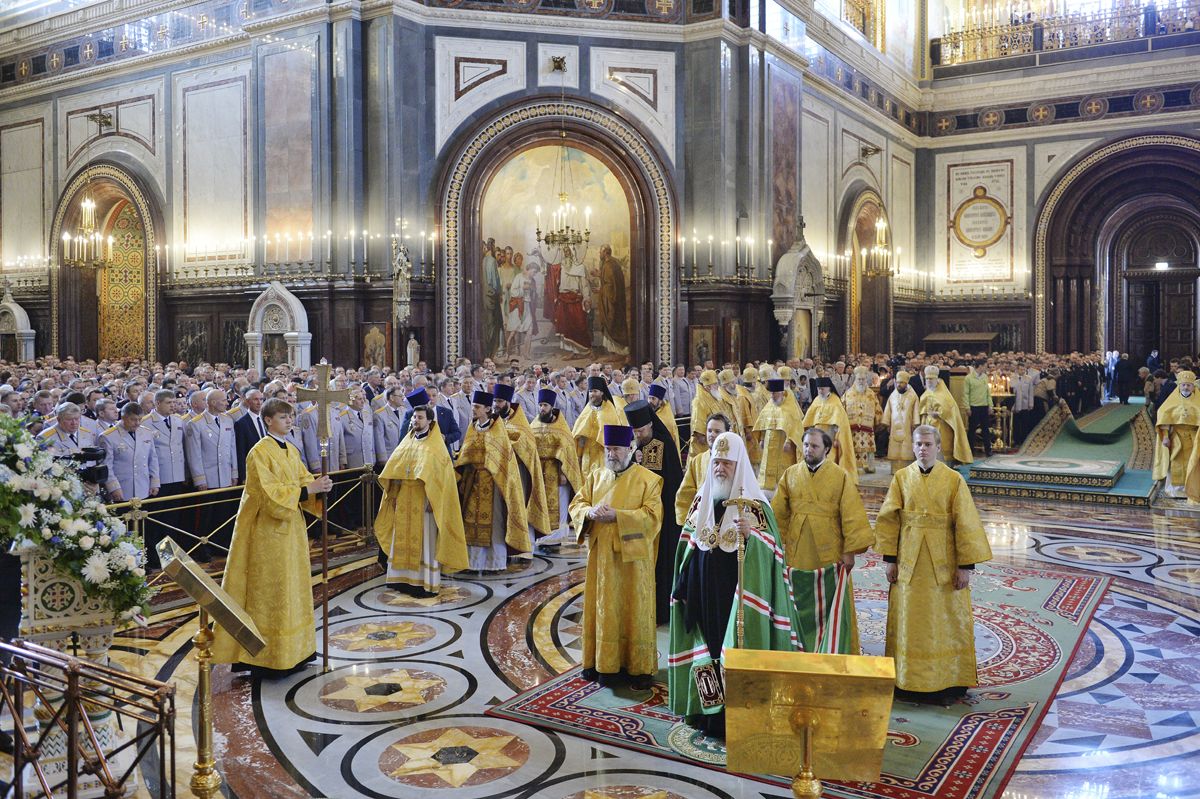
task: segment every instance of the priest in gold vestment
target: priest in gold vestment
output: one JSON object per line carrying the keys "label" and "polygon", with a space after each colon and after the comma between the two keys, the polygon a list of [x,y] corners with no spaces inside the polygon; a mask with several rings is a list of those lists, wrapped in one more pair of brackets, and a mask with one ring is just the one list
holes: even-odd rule
{"label": "priest in gold vestment", "polygon": [[753,405],[748,394],[741,391],[738,382],[738,373],[731,369],[724,369],[718,375],[718,380],[721,387],[720,398],[727,408],[727,412],[733,422],[733,432],[743,438],[751,463],[756,463],[758,459],[757,441],[751,434],[756,418],[753,412]]}
{"label": "priest in gold vestment", "polygon": [[690,419],[691,439],[689,449],[689,460],[700,453],[707,451],[708,445],[706,436],[704,432],[707,419],[717,413],[730,417],[729,408],[720,400],[717,373],[712,370],[703,370],[699,376],[697,390],[692,402]]}
{"label": "priest in gold vestment", "polygon": [[940,376],[940,369],[935,365],[930,365],[924,369],[925,391],[919,402],[919,424],[933,426],[938,429],[941,440],[940,450],[947,462],[952,460],[968,464],[973,462],[973,457],[968,436],[959,406],[951,393],[947,384]]}
{"label": "priest in gold vestment", "polygon": [[569,528],[569,517],[567,511],[571,499],[582,486],[582,478],[577,451],[571,433],[560,410],[556,406],[559,395],[552,389],[540,389],[538,393],[539,413],[531,425],[534,434],[541,466],[550,522],[554,529],[551,536],[557,543]]}
{"label": "priest in gold vestment", "polygon": [[234,671],[251,670],[264,675],[284,673],[299,667],[316,654],[315,623],[308,536],[301,508],[312,513],[320,513],[316,494],[327,493],[333,485],[329,476],[314,477],[305,466],[298,449],[286,440],[296,418],[293,405],[273,398],[262,405],[261,416],[267,426],[268,435],[259,440],[247,455],[244,489],[237,514],[222,587],[250,615],[266,641],[266,647],[256,655],[250,655],[220,625],[216,629],[212,650],[214,662],[235,664]]}
{"label": "priest in gold vestment", "polygon": [[674,512],[677,523],[682,527],[687,518],[694,500],[708,473],[710,452],[711,447],[718,435],[731,430],[731,422],[725,414],[717,413],[708,417],[706,425],[706,439],[709,448],[694,457],[690,457],[684,467],[684,476],[674,502]]}
{"label": "priest in gold vestment", "polygon": [[454,468],[431,405],[420,405],[412,411],[408,433],[389,458],[379,478],[384,492],[374,524],[374,531],[386,560],[386,583],[415,596],[433,596],[438,593],[442,573],[452,573],[468,568],[468,555]]}
{"label": "priest in gold vestment", "polygon": [[606,381],[602,376],[590,376],[587,381],[588,391],[588,401],[576,419],[572,431],[579,455],[581,472],[584,477],[593,470],[604,468],[603,429],[605,425],[618,425],[623,422],[623,418],[614,403]]}
{"label": "priest in gold vestment", "polygon": [[882,417],[882,410],[877,392],[872,387],[872,372],[866,367],[860,366],[853,369],[853,382],[842,398],[843,404],[850,422],[857,469],[865,473],[874,473],[875,469],[874,461],[876,445],[875,431],[880,425]]}
{"label": "priest in gold vestment", "polygon": [[857,470],[850,422],[842,402],[833,392],[833,383],[829,377],[817,377],[816,382],[817,392],[803,419],[804,430],[818,426],[829,434],[834,443],[834,447],[830,456],[843,467],[857,485]]}
{"label": "priest in gold vestment", "polygon": [[758,415],[770,401],[771,397],[764,384],[765,379],[753,365],[747,365],[742,372],[742,384],[739,391],[750,399],[752,407],[752,418],[757,419]]}
{"label": "priest in gold vestment", "polygon": [[798,611],[802,644],[805,651],[859,655],[860,648],[851,577],[856,555],[863,552],[874,543],[874,533],[868,521],[864,505],[854,482],[842,467],[826,458],[833,443],[828,434],[819,428],[811,428],[804,434],[802,445],[803,459],[783,472],[771,502],[778,526]]}
{"label": "priest in gold vestment", "polygon": [[798,453],[802,443],[803,425],[797,409],[786,403],[786,382],[778,378],[771,378],[766,381],[771,400],[760,412],[754,425],[752,435],[757,439],[758,459],[754,464],[759,485],[765,493],[775,491],[779,478],[787,468],[796,463]]}
{"label": "priest in gold vestment", "polygon": [[499,383],[494,389],[493,411],[497,421],[503,423],[519,463],[518,469],[527,504],[527,516],[530,527],[530,534],[532,538],[549,535],[553,529],[548,510],[548,502],[536,440],[529,422],[524,413],[513,401],[515,393],[513,386]]}
{"label": "priest in gold vestment", "polygon": [[611,685],[625,677],[635,690],[648,690],[658,669],[655,623],[655,566],[658,533],[662,519],[661,479],[633,461],[633,431],[629,426],[609,425],[604,426],[605,465],[585,475],[582,488],[569,505],[572,526],[580,540],[587,539],[588,552],[583,603],[582,678]]}
{"label": "priest in gold vestment", "polygon": [[[1153,479],[1164,481],[1163,491],[1167,496],[1176,497],[1186,488],[1189,482],[1196,483],[1200,488],[1200,474],[1189,478],[1189,469],[1194,475],[1195,469],[1188,466],[1193,460],[1197,428],[1200,423],[1200,396],[1195,391],[1196,374],[1188,371],[1181,371],[1176,375],[1177,387],[1157,411],[1155,420],[1157,443],[1153,467]],[[1200,493],[1193,489],[1189,494],[1189,498],[1200,499]]]}
{"label": "priest in gold vestment", "polygon": [[914,463],[895,472],[877,518],[875,550],[884,557],[886,576],[890,586],[885,655],[895,659],[896,683],[901,698],[949,704],[977,683],[974,623],[969,587],[974,564],[992,559],[991,549],[966,482],[958,472],[937,460],[941,444],[937,428],[922,424],[913,431]]}
{"label": "priest in gold vestment", "polygon": [[525,501],[515,454],[505,427],[492,413],[493,397],[491,393],[477,390],[472,397],[472,421],[468,428],[456,460],[458,487],[468,552],[469,568],[479,571],[501,571],[506,568],[508,552],[526,553],[532,550]]}
{"label": "priest in gold vestment", "polygon": [[911,440],[912,429],[918,424],[918,397],[909,384],[911,377],[908,372],[898,371],[895,380],[895,388],[888,398],[883,411],[882,424],[889,430],[887,458],[893,465],[893,469],[898,469],[912,462],[913,458]]}

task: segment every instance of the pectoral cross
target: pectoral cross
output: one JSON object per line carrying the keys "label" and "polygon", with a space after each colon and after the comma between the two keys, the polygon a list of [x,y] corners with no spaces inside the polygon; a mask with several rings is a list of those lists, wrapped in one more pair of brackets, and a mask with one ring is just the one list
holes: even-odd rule
{"label": "pectoral cross", "polygon": [[[349,390],[330,390],[329,385],[331,366],[323,359],[315,368],[317,385],[316,389],[297,388],[297,398],[312,401],[316,407],[317,419],[317,436],[320,444],[321,466],[322,477],[328,473],[329,403],[336,401],[349,403]],[[328,582],[329,578],[328,565],[328,500],[321,503],[322,579],[324,586],[322,593],[322,607],[324,623],[322,629],[322,663],[324,672],[329,672],[329,633]]]}

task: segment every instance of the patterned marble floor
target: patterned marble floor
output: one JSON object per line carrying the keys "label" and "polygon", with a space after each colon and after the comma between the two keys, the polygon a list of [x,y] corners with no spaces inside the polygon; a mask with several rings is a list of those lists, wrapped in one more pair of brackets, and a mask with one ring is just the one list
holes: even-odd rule
{"label": "patterned marble floor", "polygon": [[[342,567],[332,588],[331,653],[334,669],[327,675],[314,667],[283,680],[254,682],[220,668],[215,675],[219,760],[230,797],[411,797],[583,799],[783,797],[777,788],[483,715],[489,707],[576,664],[582,553],[574,549],[538,557],[498,577],[448,580],[436,600],[415,600],[384,588],[373,563]],[[1200,574],[1200,517],[1171,508],[1142,511],[980,499],[996,559],[1009,564],[1066,566],[1115,578],[1043,723],[1003,794],[1016,799],[1151,797],[1170,799],[1200,794]],[[115,656],[125,667],[179,682],[180,786],[189,778],[194,671],[188,658],[194,615],[184,609],[162,619],[141,637],[123,637]],[[862,489],[872,514],[883,496],[880,486]]]}

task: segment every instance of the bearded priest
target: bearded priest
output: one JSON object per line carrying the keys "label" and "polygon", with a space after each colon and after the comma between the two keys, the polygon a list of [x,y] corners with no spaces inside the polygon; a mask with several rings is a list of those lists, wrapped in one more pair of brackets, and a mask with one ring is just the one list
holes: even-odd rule
{"label": "bearded priest", "polygon": [[1200,396],[1195,391],[1196,375],[1189,371],[1181,371],[1176,375],[1177,387],[1156,411],[1156,438],[1160,446],[1156,446],[1152,476],[1157,481],[1162,479],[1164,495],[1178,497],[1181,490],[1189,487],[1189,498],[1196,498],[1198,478],[1194,467],[1188,466],[1194,459],[1196,435],[1200,420]]}
{"label": "bearded priest", "polygon": [[720,389],[716,372],[712,370],[703,370],[699,376],[697,390],[692,402],[690,419],[691,439],[689,450],[689,459],[708,450],[708,444],[705,433],[707,420],[714,414],[721,414],[731,419],[732,424],[737,422],[730,417],[728,407],[720,398]]}
{"label": "bearded priest", "polygon": [[624,425],[604,425],[604,466],[584,475],[582,487],[570,503],[571,522],[579,541],[588,540],[588,551],[584,592],[582,678],[609,686],[627,679],[635,690],[650,690],[658,667],[655,625],[655,559],[657,538],[662,520],[661,479],[633,461],[633,429]]}
{"label": "bearded priest", "polygon": [[542,388],[538,393],[538,415],[531,424],[541,465],[550,522],[554,529],[551,536],[539,544],[559,543],[569,529],[569,517],[567,511],[571,499],[582,486],[582,478],[577,451],[569,428],[560,410],[556,406],[558,395],[553,389]]}
{"label": "bearded priest", "polygon": [[810,405],[803,419],[803,427],[805,431],[813,427],[819,427],[829,434],[834,443],[834,447],[830,457],[844,468],[853,481],[857,485],[857,467],[850,421],[841,400],[833,391],[833,383],[831,378],[822,376],[816,379],[817,395]]}
{"label": "bearded priest", "polygon": [[585,478],[592,470],[604,468],[605,456],[603,441],[603,428],[607,425],[619,425],[624,421],[614,403],[606,381],[602,376],[590,376],[587,381],[588,393],[588,401],[577,418],[572,430],[580,460],[581,472]]}
{"label": "bearded priest", "polygon": [[[670,710],[710,736],[723,738],[725,725],[723,680],[720,664],[725,647],[767,650],[791,651],[799,648],[799,627],[794,605],[789,596],[785,564],[774,514],[758,483],[741,438],[732,432],[718,435],[711,446],[710,467],[684,526],[676,559],[676,581],[672,595],[668,673]],[[739,643],[737,611],[739,538],[744,539],[744,603],[743,640]],[[751,508],[723,504],[729,500],[750,500]]]}
{"label": "bearded priest", "polygon": [[437,424],[433,406],[423,403],[412,410],[409,432],[389,458],[379,478],[384,491],[374,526],[375,535],[387,560],[385,579],[388,585],[413,596],[430,597],[438,593],[442,574],[465,570],[468,566],[468,555],[453,463]]}

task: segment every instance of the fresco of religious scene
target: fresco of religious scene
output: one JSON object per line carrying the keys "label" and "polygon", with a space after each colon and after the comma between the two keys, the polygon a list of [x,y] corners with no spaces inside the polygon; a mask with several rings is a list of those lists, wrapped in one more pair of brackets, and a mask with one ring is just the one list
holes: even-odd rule
{"label": "fresco of religious scene", "polygon": [[[483,234],[481,274],[484,353],[493,358],[532,360],[581,365],[596,361],[625,362],[630,351],[632,303],[630,250],[631,230],[629,200],[618,178],[602,161],[582,150],[566,148],[569,201],[591,232],[588,241],[578,246],[552,246],[536,241],[539,227],[544,235],[555,225],[551,217],[558,203],[559,146],[536,146],[515,155],[496,172],[485,191],[480,215]],[[541,207],[540,221],[534,210]]]}

